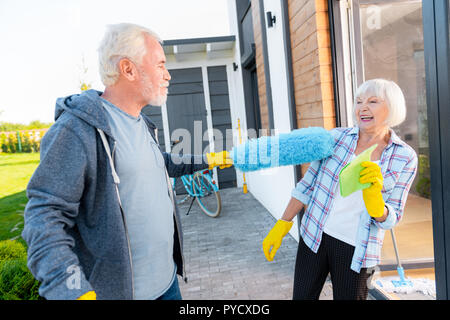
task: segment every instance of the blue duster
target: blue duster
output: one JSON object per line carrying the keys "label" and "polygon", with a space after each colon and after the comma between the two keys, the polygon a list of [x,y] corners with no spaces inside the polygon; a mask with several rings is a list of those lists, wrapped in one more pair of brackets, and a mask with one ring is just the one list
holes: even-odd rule
{"label": "blue duster", "polygon": [[311,127],[307,128],[297,129],[291,132],[272,136],[265,136],[255,139],[251,139],[240,145],[233,147],[230,153],[233,161],[233,166],[243,172],[254,171],[267,168],[302,164],[325,158],[332,154],[335,143],[334,139],[328,131],[320,127]]}

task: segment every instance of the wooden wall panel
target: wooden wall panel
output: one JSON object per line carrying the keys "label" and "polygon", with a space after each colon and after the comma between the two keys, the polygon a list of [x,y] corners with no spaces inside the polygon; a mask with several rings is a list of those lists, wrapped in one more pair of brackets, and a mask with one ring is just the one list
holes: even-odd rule
{"label": "wooden wall panel", "polygon": [[291,41],[294,85],[297,115],[297,119],[299,127],[320,126],[330,129],[335,127],[335,115],[334,106],[333,83],[328,13],[328,6],[326,0],[288,0],[288,9]]}

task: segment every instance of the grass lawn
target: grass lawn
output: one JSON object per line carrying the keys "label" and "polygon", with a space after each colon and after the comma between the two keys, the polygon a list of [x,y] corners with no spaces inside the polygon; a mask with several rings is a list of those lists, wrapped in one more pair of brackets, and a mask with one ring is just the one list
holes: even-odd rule
{"label": "grass lawn", "polygon": [[20,154],[0,154],[0,240],[11,239],[16,239],[25,244],[20,235],[23,228],[23,214],[25,206],[28,201],[25,190],[29,179],[39,163],[39,153],[22,153]]}

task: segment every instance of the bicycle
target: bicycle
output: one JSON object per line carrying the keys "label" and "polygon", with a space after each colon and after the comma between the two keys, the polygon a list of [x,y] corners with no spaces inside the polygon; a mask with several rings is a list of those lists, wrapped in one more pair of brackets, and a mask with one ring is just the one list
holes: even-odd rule
{"label": "bicycle", "polygon": [[[195,199],[203,212],[210,217],[218,217],[221,211],[221,199],[218,186],[212,175],[211,170],[207,169],[207,170],[198,171],[190,175],[185,175],[180,177],[186,191],[187,191],[188,195],[176,203],[180,204],[186,201],[187,199],[192,198],[187,214],[188,216]],[[175,194],[176,178],[173,178],[173,182],[172,187]]]}

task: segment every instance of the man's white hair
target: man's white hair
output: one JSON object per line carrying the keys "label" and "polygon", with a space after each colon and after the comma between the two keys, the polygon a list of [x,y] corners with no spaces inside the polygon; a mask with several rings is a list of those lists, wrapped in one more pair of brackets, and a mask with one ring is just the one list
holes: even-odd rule
{"label": "man's white hair", "polygon": [[355,117],[355,111],[357,98],[365,96],[366,97],[375,96],[382,99],[386,102],[388,109],[388,116],[386,120],[386,125],[391,128],[400,124],[406,119],[406,104],[403,92],[399,86],[395,82],[384,79],[372,79],[365,82],[357,89],[353,106],[353,117]]}
{"label": "man's white hair", "polygon": [[121,23],[119,24],[107,25],[107,30],[102,40],[98,49],[99,59],[99,71],[102,82],[105,86],[109,86],[115,84],[119,77],[120,72],[118,64],[121,59],[128,58],[139,67],[141,65],[143,57],[146,53],[145,39],[145,35],[149,35],[162,44],[162,40],[158,35],[152,31],[144,27],[129,23]]}

